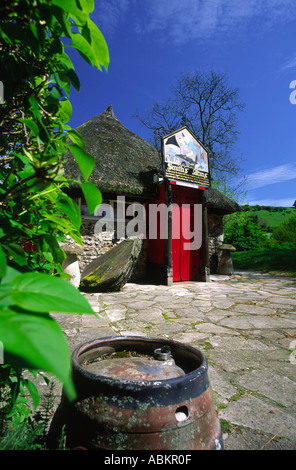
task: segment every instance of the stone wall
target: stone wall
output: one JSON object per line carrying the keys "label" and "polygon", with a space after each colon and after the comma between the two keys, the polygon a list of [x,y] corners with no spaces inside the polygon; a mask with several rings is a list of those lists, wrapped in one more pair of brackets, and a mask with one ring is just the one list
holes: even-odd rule
{"label": "stone wall", "polygon": [[[81,234],[83,242],[83,252],[77,255],[80,271],[82,273],[87,265],[95,259],[102,255],[123,240],[121,239],[117,239],[115,231],[102,233],[99,235],[95,235],[95,227],[96,219],[87,218],[82,219]],[[219,249],[223,242],[223,216],[209,212],[208,217],[208,241],[209,253],[210,273],[217,273],[219,263],[222,253]],[[144,280],[147,274],[147,240],[144,239],[142,245],[141,253],[130,280],[132,282],[138,282]]]}
{"label": "stone wall", "polygon": [[109,232],[104,235],[104,237],[99,237],[95,235],[94,230],[96,219],[82,219],[81,231],[81,235],[83,243],[83,253],[78,256],[81,273],[89,263],[103,254],[119,242],[119,240],[114,240],[113,233]]}
{"label": "stone wall", "polygon": [[[78,257],[81,274],[89,263],[100,256],[105,253],[113,247],[120,243],[123,239],[118,239],[116,235],[116,231],[109,231],[99,234],[95,234],[95,225],[97,221],[96,219],[86,219],[82,219],[81,231],[81,235],[83,243],[83,252]],[[147,241],[143,240],[141,252],[131,278],[131,282],[135,282],[144,279],[146,272],[147,248]]]}
{"label": "stone wall", "polygon": [[218,267],[219,263],[222,253],[219,248],[223,243],[223,216],[218,214],[212,213],[208,213],[208,241],[209,257],[210,273],[215,274],[218,272]]}

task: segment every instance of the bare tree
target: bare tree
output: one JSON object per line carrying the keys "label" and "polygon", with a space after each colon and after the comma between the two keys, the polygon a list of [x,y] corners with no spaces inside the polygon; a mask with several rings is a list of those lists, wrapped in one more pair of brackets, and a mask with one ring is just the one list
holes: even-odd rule
{"label": "bare tree", "polygon": [[181,74],[172,90],[172,95],[167,101],[155,103],[151,109],[143,116],[138,113],[135,115],[151,133],[151,143],[160,151],[161,138],[170,133],[184,126],[188,127],[209,151],[212,179],[218,183],[228,181],[240,175],[241,158],[234,157],[235,145],[239,137],[238,124],[238,113],[243,111],[244,107],[239,98],[239,90],[231,87],[227,75],[213,71],[205,72],[196,70],[192,73]]}

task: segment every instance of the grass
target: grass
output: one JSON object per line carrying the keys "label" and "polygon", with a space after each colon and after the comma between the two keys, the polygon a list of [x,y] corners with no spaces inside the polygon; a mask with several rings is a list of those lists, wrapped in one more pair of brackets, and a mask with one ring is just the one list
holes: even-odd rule
{"label": "grass", "polygon": [[232,258],[235,271],[240,269],[245,270],[263,271],[278,274],[283,274],[296,277],[296,249],[270,249],[268,250],[255,250],[240,252],[235,252],[231,254]]}
{"label": "grass", "polygon": [[293,208],[284,208],[280,211],[258,210],[253,210],[245,212],[250,215],[253,215],[258,216],[259,219],[264,219],[268,224],[271,228],[274,228],[286,221],[293,215],[296,214],[296,210]]}

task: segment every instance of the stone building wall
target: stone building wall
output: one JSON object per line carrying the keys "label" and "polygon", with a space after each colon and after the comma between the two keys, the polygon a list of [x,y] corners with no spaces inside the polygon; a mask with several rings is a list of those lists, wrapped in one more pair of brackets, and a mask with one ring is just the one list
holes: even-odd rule
{"label": "stone building wall", "polygon": [[104,237],[99,237],[94,234],[96,219],[82,219],[81,230],[80,230],[83,243],[83,253],[78,256],[79,263],[81,272],[82,273],[86,266],[95,259],[102,255],[111,248],[116,245],[120,241],[115,241],[111,232],[107,233]]}
{"label": "stone building wall", "polygon": [[219,263],[222,253],[219,248],[223,243],[223,216],[219,214],[212,213],[208,213],[208,241],[209,257],[210,273],[214,274],[218,272],[218,267]]}
{"label": "stone building wall", "polygon": [[[118,239],[116,235],[116,231],[109,231],[99,234],[95,234],[95,225],[98,219],[82,219],[81,232],[81,236],[83,243],[83,253],[79,254],[78,257],[80,272],[82,273],[86,266],[95,259],[102,255],[121,242],[124,238]],[[131,278],[131,282],[135,282],[144,279],[146,272],[147,248],[147,241],[143,240],[141,252]]]}
{"label": "stone building wall", "polygon": [[[95,225],[98,219],[86,218],[82,218],[81,235],[83,243],[83,252],[77,255],[81,275],[87,265],[97,258],[105,253],[113,247],[120,243],[123,239],[117,239],[115,231],[95,234]],[[219,249],[223,242],[223,216],[209,212],[208,217],[208,243],[209,253],[210,273],[217,273],[219,263],[222,253]],[[143,238],[141,252],[130,281],[137,282],[144,280],[147,274],[147,240]]]}

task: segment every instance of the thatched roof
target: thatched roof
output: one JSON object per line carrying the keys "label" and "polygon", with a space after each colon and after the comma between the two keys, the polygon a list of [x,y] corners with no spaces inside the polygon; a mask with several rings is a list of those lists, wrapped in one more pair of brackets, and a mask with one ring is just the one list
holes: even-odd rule
{"label": "thatched roof", "polygon": [[205,190],[205,203],[207,208],[209,212],[213,212],[219,214],[229,214],[240,211],[241,207],[233,200],[219,191],[213,188],[209,188]]}
{"label": "thatched roof", "polygon": [[[103,192],[107,193],[126,194],[151,197],[156,187],[153,183],[153,174],[162,174],[161,158],[157,150],[137,135],[125,127],[115,116],[111,104],[104,112],[87,121],[76,129],[84,138],[87,151],[95,157],[95,167],[89,179]],[[234,201],[215,189],[209,188],[205,192],[206,205],[209,211],[223,214],[232,213],[240,210],[240,206]],[[69,151],[66,155],[66,162],[64,166],[66,178],[77,179],[81,176],[77,163]]]}
{"label": "thatched roof", "polygon": [[[103,192],[122,193],[136,195],[145,195],[152,182],[153,174],[161,171],[161,160],[157,150],[137,135],[127,129],[115,116],[111,105],[105,111],[89,120],[76,129],[84,138],[87,151],[95,157],[95,167],[89,179]],[[69,178],[77,179],[80,173],[77,164],[72,155],[68,152],[66,156],[65,171],[65,176]]]}

